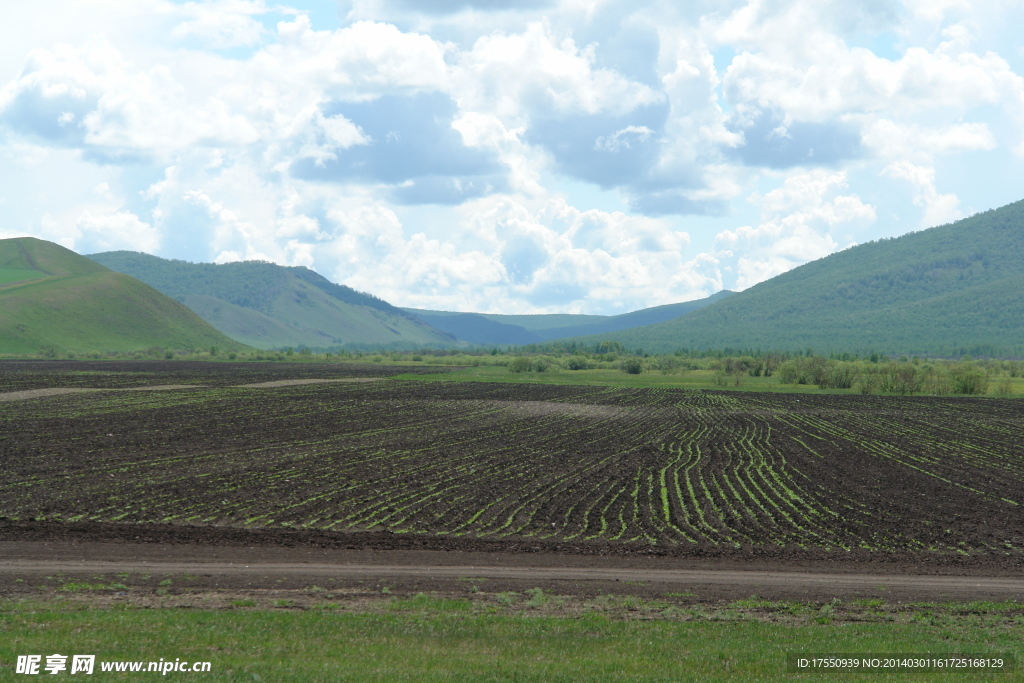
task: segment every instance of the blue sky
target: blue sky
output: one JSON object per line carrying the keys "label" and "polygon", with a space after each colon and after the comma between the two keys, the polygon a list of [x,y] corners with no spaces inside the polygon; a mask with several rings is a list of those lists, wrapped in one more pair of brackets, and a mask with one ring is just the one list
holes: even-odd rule
{"label": "blue sky", "polygon": [[0,237],[34,235],[85,253],[123,248],[194,261],[258,259],[311,267],[329,278],[405,306],[464,311],[615,313],[706,296],[724,288],[739,290],[847,246],[940,224],[1024,198],[1024,49],[1014,29],[1024,24],[1021,0],[744,0],[684,3],[637,0],[307,0],[276,5],[257,0],[44,0],[7,8],[0,38]]}

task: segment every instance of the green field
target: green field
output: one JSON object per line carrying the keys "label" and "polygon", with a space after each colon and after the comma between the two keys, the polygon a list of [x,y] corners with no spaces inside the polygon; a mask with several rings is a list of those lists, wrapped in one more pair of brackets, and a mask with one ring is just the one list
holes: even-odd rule
{"label": "green field", "polygon": [[[98,661],[155,661],[161,659],[211,662],[211,672],[178,675],[202,681],[880,681],[1020,680],[1020,673],[790,673],[788,655],[1012,655],[1018,663],[1024,655],[1024,604],[1014,602],[900,603],[876,598],[817,601],[765,601],[755,596],[730,602],[682,592],[639,597],[624,583],[620,594],[544,594],[539,588],[500,593],[486,583],[467,585],[461,593],[391,593],[372,588],[192,588],[181,578],[151,577],[148,588],[124,575],[28,578],[0,598],[0,681],[16,678],[13,673],[18,655],[97,654]],[[77,463],[58,480],[71,491],[87,491],[90,506],[118,484],[105,515],[121,514],[126,491],[155,508],[164,495],[173,497],[173,515],[203,501],[201,481],[243,488],[228,504],[271,510],[272,500],[255,500],[249,491],[272,492],[310,443],[318,450],[308,459],[323,469],[322,480],[314,481],[316,497],[328,492],[327,487],[350,475],[327,457],[327,442],[345,430],[330,427],[326,418],[369,435],[424,432],[421,425],[403,425],[400,402],[371,401],[387,384],[339,384],[286,389],[287,397],[273,394],[246,397],[241,410],[233,411],[231,398],[253,390],[230,386],[230,364],[166,362],[163,371],[177,374],[145,383],[211,384],[185,393],[108,393],[5,405],[12,434],[22,434],[19,447],[32,452],[31,467],[40,467],[47,453],[91,452],[90,463]],[[386,377],[392,364],[405,366],[408,391],[449,392],[458,384],[424,385],[425,382],[498,382],[807,393],[855,393],[853,390],[820,390],[812,385],[780,385],[778,377],[729,377],[727,385],[717,384],[714,370],[650,371],[634,376],[616,369],[511,373],[503,366],[468,367],[439,375],[413,374],[434,362],[445,369],[471,359],[468,356],[385,362],[384,357],[361,358],[363,368]],[[84,385],[122,388],[135,384],[135,375],[98,363],[72,373]],[[164,446],[142,441],[147,433],[181,445],[180,460],[147,470],[140,466],[138,452],[158,452]],[[288,437],[287,458],[267,468],[268,479],[252,479],[260,456],[295,425],[300,441]],[[409,441],[353,448],[355,454],[380,448],[392,464],[383,469],[385,477],[399,474],[395,464],[419,446]],[[270,380],[283,363],[239,363],[247,381]],[[326,357],[289,356],[323,362],[323,367],[295,365],[310,377],[324,377],[347,362],[326,363]],[[426,466],[402,484],[400,495],[411,495],[430,478]],[[138,442],[115,447],[101,442],[123,426]],[[34,506],[54,489],[18,485]],[[259,446],[224,437],[215,428],[242,425],[238,430]],[[388,501],[372,467],[370,505]],[[469,413],[459,409],[436,421],[456,435],[454,425]],[[423,437],[450,458],[456,449],[441,438]],[[452,438],[452,444],[480,437],[483,430],[471,428]],[[725,398],[808,402],[803,396]],[[73,477],[102,465],[102,476],[80,482]],[[509,437],[482,452],[479,462],[508,446]],[[330,388],[330,399],[317,404],[301,400]],[[216,451],[203,452],[185,438],[216,444]],[[121,452],[131,461],[130,467],[102,459]],[[198,472],[196,466],[207,461],[227,474]],[[98,680],[132,680],[131,674],[97,674]],[[1024,395],[1024,377],[1012,378],[1015,395]],[[621,422],[607,431],[634,439]],[[36,431],[15,432],[16,416]],[[30,434],[40,434],[37,449],[25,449]],[[406,407],[406,415],[425,417],[423,409]],[[228,493],[206,497],[219,506]],[[184,477],[161,490],[164,478]],[[10,384],[10,389],[34,388],[36,384]],[[54,386],[79,386],[79,382],[59,381]],[[523,391],[551,391],[542,387],[521,387]],[[900,397],[873,397],[898,404]],[[920,433],[922,423],[916,415],[912,425]],[[452,397],[431,398],[446,406]],[[56,414],[62,422],[40,422]]]}
{"label": "green field", "polygon": [[[69,603],[0,602],[0,677],[9,680],[18,654],[95,653],[98,661],[176,659],[211,662],[210,674],[185,674],[189,680],[259,681],[716,681],[850,680],[860,674],[789,673],[788,654],[926,654],[934,656],[962,653],[1021,657],[1021,606],[989,604],[919,606],[888,616],[870,604],[856,621],[820,616],[825,607],[794,618],[792,604],[754,613],[737,603],[719,610],[694,609],[653,619],[604,615],[593,610],[570,618],[555,613],[512,611],[467,600],[434,598],[422,594],[357,611],[326,603],[319,609],[148,610],[127,608],[82,609]],[[1009,680],[1014,674],[974,675],[959,673],[871,673],[870,681]],[[124,675],[108,674],[99,680],[125,680]]]}
{"label": "green field", "polygon": [[45,274],[35,269],[19,268],[0,268],[0,284],[15,282],[40,278],[45,276]]}
{"label": "green field", "polygon": [[[570,385],[729,390],[816,394],[857,394],[859,389],[820,389],[814,384],[784,384],[776,377],[740,377],[738,381],[733,375],[723,381],[711,370],[695,370],[672,374],[664,374],[655,371],[634,375],[628,374],[616,369],[596,369],[573,371],[561,371],[510,373],[506,367],[481,365],[476,367],[469,367],[448,373],[432,375],[398,375],[402,379],[413,379],[425,381],[464,381]],[[1009,393],[1002,396],[1024,397],[1024,376],[1011,378],[1007,377],[999,380],[1009,382]],[[998,385],[991,381],[989,394],[994,395]]]}

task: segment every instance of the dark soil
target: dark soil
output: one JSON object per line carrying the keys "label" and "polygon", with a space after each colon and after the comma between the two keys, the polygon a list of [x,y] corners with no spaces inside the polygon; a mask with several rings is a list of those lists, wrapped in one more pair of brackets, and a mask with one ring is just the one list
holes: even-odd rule
{"label": "dark soil", "polygon": [[196,388],[148,392],[96,391],[0,403],[0,541],[210,548],[285,548],[336,551],[472,553],[514,563],[539,561],[709,563],[713,566],[972,575],[1011,575],[1024,565],[1024,402],[1006,399],[794,395],[570,386],[399,381],[341,382],[255,388],[240,385],[287,380],[378,378],[443,368],[365,364],[55,361],[0,362],[0,391],[64,387],[110,389],[166,385],[200,385]]}

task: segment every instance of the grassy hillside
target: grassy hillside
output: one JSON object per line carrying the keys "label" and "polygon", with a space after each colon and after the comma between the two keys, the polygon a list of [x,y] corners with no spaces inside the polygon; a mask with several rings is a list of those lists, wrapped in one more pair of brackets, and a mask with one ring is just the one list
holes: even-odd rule
{"label": "grassy hillside", "polygon": [[704,299],[654,307],[615,316],[563,314],[517,315],[443,312],[419,309],[405,309],[437,328],[453,334],[461,339],[480,344],[507,344],[522,345],[581,335],[602,334],[660,322],[680,317],[728,296],[733,292],[723,291]]}
{"label": "grassy hillside", "polygon": [[213,346],[228,349],[242,346],[224,336],[182,305],[133,278],[112,271],[59,245],[32,238],[0,240],[0,353],[35,353],[43,349],[66,351],[128,351],[157,346],[168,348],[201,348]]}
{"label": "grassy hillside", "polygon": [[305,267],[285,267],[266,262],[243,262],[223,264],[195,263],[165,259],[134,252],[119,251],[89,255],[91,259],[113,270],[131,275],[183,303],[224,334],[255,347],[264,349],[303,345],[316,348],[366,344],[455,345],[457,341],[454,337],[375,297],[332,282]]}
{"label": "grassy hillside", "polygon": [[677,320],[601,336],[637,348],[657,353],[683,348],[695,349],[716,348],[836,351],[946,355],[973,354],[1024,354],[1024,200],[950,224],[851,248],[797,268]]}

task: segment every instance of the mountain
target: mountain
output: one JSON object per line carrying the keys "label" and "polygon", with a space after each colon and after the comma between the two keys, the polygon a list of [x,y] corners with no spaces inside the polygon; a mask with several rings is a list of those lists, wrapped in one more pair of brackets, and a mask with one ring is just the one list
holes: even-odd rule
{"label": "mountain", "polygon": [[27,237],[0,240],[0,353],[34,353],[47,348],[65,351],[133,351],[157,346],[174,349],[219,347],[223,349],[239,349],[241,345],[224,336],[184,306],[134,278],[113,271],[64,247],[42,240]]}
{"label": "mountain", "polygon": [[486,315],[471,313],[461,313],[426,311],[415,309],[404,309],[435,328],[451,334],[462,340],[475,344],[488,345],[523,345],[541,341],[542,337],[518,325],[499,322]]}
{"label": "mountain", "polygon": [[543,337],[545,341],[573,336],[600,334],[605,335],[609,333],[677,319],[730,296],[734,293],[726,289],[703,299],[648,308],[615,316],[609,316],[605,320],[584,322],[576,324],[554,327],[538,331]]}
{"label": "mountain", "polygon": [[704,299],[654,307],[614,316],[563,314],[517,315],[507,314],[458,313],[409,308],[403,309],[437,328],[453,334],[463,340],[479,344],[505,344],[522,345],[581,335],[602,334],[675,319],[729,296],[733,292],[723,291]]}
{"label": "mountain", "polygon": [[853,247],[794,269],[681,318],[582,341],[610,340],[653,353],[681,349],[749,349],[830,352],[951,355],[1024,355],[1024,200],[949,224]]}
{"label": "mountain", "polygon": [[454,346],[458,343],[454,336],[439,330],[378,298],[335,283],[304,267],[286,267],[267,262],[253,261],[217,264],[169,260],[137,252],[115,251],[89,255],[92,260],[113,270],[133,276],[181,302],[227,336],[254,347],[266,349],[293,346],[328,348],[344,345],[409,345]]}

